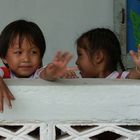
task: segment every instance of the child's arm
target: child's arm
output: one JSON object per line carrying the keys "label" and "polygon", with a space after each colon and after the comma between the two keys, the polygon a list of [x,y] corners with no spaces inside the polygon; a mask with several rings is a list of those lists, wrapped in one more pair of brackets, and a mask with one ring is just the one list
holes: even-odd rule
{"label": "child's arm", "polygon": [[130,72],[127,78],[132,79],[140,79],[140,43],[138,47],[138,51],[136,54],[135,52],[131,50],[130,53],[130,55],[134,62],[136,67],[130,71]]}
{"label": "child's arm", "polygon": [[1,77],[0,78],[0,112],[3,112],[4,100],[4,98],[6,98],[8,102],[8,105],[11,109],[12,106],[11,101],[15,99],[11,92],[10,91],[5,83]]}
{"label": "child's arm", "polygon": [[60,52],[57,52],[56,56],[55,56],[53,61],[51,62],[53,63],[48,64],[48,66],[44,68],[40,74],[40,78],[51,81],[54,81],[58,79],[58,78],[65,77],[65,75],[68,69],[67,66],[66,66],[72,57],[72,55],[68,52],[63,53],[59,51]]}

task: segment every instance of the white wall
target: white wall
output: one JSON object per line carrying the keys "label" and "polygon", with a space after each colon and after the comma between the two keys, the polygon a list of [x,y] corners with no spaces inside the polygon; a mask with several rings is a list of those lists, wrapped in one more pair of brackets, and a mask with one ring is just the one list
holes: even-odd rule
{"label": "white wall", "polygon": [[[76,39],[84,32],[90,29],[99,26],[97,27],[103,26],[111,28],[113,28],[113,0],[0,0],[0,31],[8,24],[14,20],[23,18],[29,20],[31,20],[37,23],[41,28],[42,29],[46,39],[47,49],[46,54],[44,58],[44,62],[45,64],[51,61],[53,57],[53,56],[57,50],[67,50],[72,52],[73,54],[75,51],[74,44]],[[74,58],[73,61],[69,64],[73,66],[74,60]]]}

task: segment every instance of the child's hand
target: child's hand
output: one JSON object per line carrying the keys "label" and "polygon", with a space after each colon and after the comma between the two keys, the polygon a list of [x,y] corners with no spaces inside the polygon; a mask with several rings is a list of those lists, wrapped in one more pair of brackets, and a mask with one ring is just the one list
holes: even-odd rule
{"label": "child's hand", "polygon": [[65,72],[64,76],[61,78],[69,79],[78,78],[78,77],[75,72],[76,71],[78,70],[77,66],[73,67],[68,67]]}
{"label": "child's hand", "polygon": [[62,53],[60,50],[55,56],[53,61],[51,62],[53,63],[48,64],[48,66],[44,68],[44,69],[40,74],[40,76],[43,80],[44,79],[48,80],[53,81],[59,78],[64,76],[66,71],[67,71],[67,67],[66,66],[72,57],[72,55],[68,52]]}
{"label": "child's hand", "polygon": [[130,55],[134,62],[138,71],[140,71],[140,43],[138,46],[138,52],[136,53],[132,50],[130,51]]}
{"label": "child's hand", "polygon": [[4,100],[5,97],[8,102],[8,105],[11,109],[12,107],[11,101],[15,99],[11,92],[10,91],[5,83],[1,77],[0,78],[0,112],[3,112]]}

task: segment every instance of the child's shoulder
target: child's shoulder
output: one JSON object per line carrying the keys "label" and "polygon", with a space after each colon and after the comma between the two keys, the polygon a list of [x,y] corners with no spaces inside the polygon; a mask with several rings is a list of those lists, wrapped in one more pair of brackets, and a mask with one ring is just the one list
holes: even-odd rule
{"label": "child's shoulder", "polygon": [[126,79],[129,73],[129,71],[117,72],[119,71],[115,71],[113,72],[109,75],[105,78],[107,79]]}
{"label": "child's shoulder", "polygon": [[3,66],[1,67],[0,68],[0,76],[4,78],[10,78],[10,72],[8,68]]}

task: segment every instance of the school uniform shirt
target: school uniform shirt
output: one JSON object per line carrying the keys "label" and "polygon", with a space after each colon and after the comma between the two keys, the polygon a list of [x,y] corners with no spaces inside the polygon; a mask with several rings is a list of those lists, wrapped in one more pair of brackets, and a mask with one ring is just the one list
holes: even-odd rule
{"label": "school uniform shirt", "polygon": [[[6,67],[0,67],[0,77],[5,78],[17,79],[18,77],[15,76],[14,73],[13,73]],[[42,70],[42,68],[38,69],[37,69],[35,73],[28,78],[35,79],[39,78],[40,73]]]}
{"label": "school uniform shirt", "polygon": [[120,72],[120,73],[117,71],[115,71],[113,72],[105,78],[108,79],[126,79],[129,73],[129,71]]}

